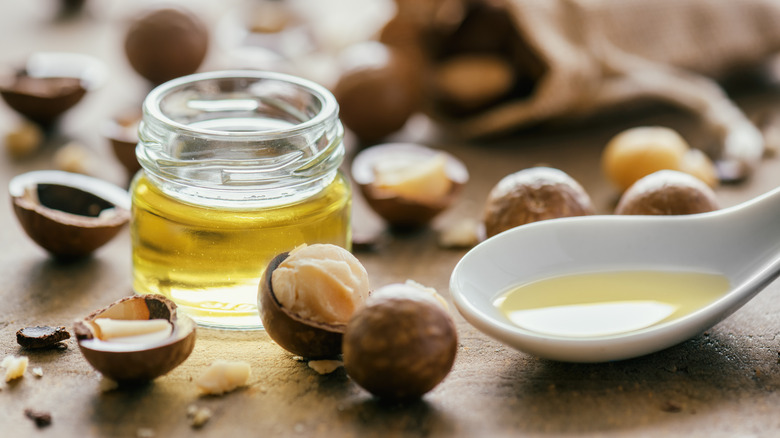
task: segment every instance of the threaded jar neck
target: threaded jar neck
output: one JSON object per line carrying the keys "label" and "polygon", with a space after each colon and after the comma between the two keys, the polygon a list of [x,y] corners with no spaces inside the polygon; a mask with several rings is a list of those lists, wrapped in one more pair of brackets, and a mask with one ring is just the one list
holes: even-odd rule
{"label": "threaded jar neck", "polygon": [[229,207],[240,201],[241,206],[294,202],[317,192],[332,181],[344,157],[343,128],[338,118],[338,105],[333,95],[323,87],[307,80],[284,74],[255,71],[221,71],[196,74],[175,79],[157,87],[145,98],[136,155],[147,176],[168,194],[186,201]]}

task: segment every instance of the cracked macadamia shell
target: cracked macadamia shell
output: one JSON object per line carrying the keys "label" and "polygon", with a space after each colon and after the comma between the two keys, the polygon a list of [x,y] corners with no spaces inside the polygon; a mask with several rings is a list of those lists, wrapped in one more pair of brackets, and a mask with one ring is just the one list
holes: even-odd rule
{"label": "cracked macadamia shell", "polygon": [[15,213],[25,232],[39,245],[58,258],[75,258],[87,256],[113,238],[130,219],[130,198],[127,192],[119,187],[100,179],[78,174],[60,171],[34,171],[14,177],[9,184],[9,192],[11,196]]}
{"label": "cracked macadamia shell", "polygon": [[269,336],[283,348],[295,354],[309,358],[321,358],[334,357],[341,353],[341,340],[347,322],[357,308],[362,305],[369,293],[368,275],[361,263],[347,250],[332,244],[316,244],[297,248],[287,253],[282,253],[270,262],[261,281],[258,299],[262,324]]}
{"label": "cracked macadamia shell", "polygon": [[483,218],[486,236],[490,237],[512,228],[532,222],[555,218],[588,215],[595,213],[591,199],[579,183],[561,170],[547,167],[533,167],[516,172],[503,178],[490,192],[483,211]]}
{"label": "cracked macadamia shell", "polygon": [[[194,348],[196,336],[196,326],[191,318],[177,313],[175,303],[160,295],[144,295],[127,297],[93,313],[73,325],[80,350],[87,361],[98,371],[106,377],[121,382],[136,382],[152,380],[169,372],[185,361]],[[99,334],[100,328],[94,321],[103,318],[124,321],[138,321],[162,319],[170,323],[173,329],[167,337],[147,342],[117,342],[100,339]]]}
{"label": "cracked macadamia shell", "polygon": [[438,385],[451,370],[457,352],[457,333],[454,323],[443,302],[435,292],[411,282],[403,284],[392,284],[376,290],[361,309],[356,312],[348,324],[343,341],[343,360],[347,374],[359,385],[377,397],[395,400],[418,398]]}
{"label": "cracked macadamia shell", "polygon": [[465,165],[455,157],[446,152],[411,143],[388,143],[367,148],[356,155],[351,168],[353,180],[357,183],[369,206],[392,226],[413,228],[425,225],[454,202],[469,179],[469,174]]}
{"label": "cracked macadamia shell", "polygon": [[670,170],[662,170],[643,177],[632,185],[622,196],[614,213],[624,215],[679,215],[701,213],[717,210],[719,206],[715,193],[707,184],[695,177],[683,172]]}

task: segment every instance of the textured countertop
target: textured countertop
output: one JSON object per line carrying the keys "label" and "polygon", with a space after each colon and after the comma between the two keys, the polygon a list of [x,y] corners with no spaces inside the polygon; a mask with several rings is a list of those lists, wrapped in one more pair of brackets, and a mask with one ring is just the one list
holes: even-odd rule
{"label": "textured countertop", "polygon": [[[780,434],[780,284],[775,283],[733,315],[705,333],[665,351],[632,360],[598,364],[572,364],[542,360],[506,347],[477,331],[453,310],[459,336],[457,359],[449,376],[422,400],[410,403],[381,403],[360,388],[341,370],[321,376],[270,341],[263,331],[237,332],[200,329],[194,352],[181,367],[145,386],[102,391],[101,376],[86,363],[72,338],[63,349],[27,351],[16,345],[15,332],[22,327],[45,324],[72,326],[72,321],[131,293],[130,238],[126,231],[87,260],[65,265],[52,260],[23,233],[7,201],[0,204],[0,358],[10,354],[29,356],[30,366],[43,368],[42,378],[28,372],[23,379],[0,384],[0,436],[116,437],[241,436],[461,436],[776,436]],[[586,124],[525,132],[500,141],[468,144],[443,140],[421,120],[397,137],[423,139],[460,157],[468,166],[472,177],[460,201],[425,230],[406,235],[390,235],[377,251],[356,253],[368,271],[372,287],[412,279],[437,289],[449,300],[449,274],[465,251],[438,248],[436,231],[465,217],[477,219],[488,191],[504,175],[541,162],[568,172],[587,189],[601,213],[611,213],[617,194],[599,171],[599,154],[606,141],[618,131],[635,125],[660,124],[672,126],[691,138],[700,138],[699,128],[690,116],[664,108],[649,113]],[[124,101],[133,102],[146,87],[129,69],[120,54],[126,11],[120,1],[89,5],[86,14],[69,20],[53,20],[49,1],[0,3],[0,54],[3,62],[15,60],[34,50],[82,51],[107,60],[112,77],[106,87],[89,95],[61,121],[59,131],[36,157],[18,162],[0,156],[0,186],[5,197],[10,177],[29,170],[51,168],[54,149],[74,139],[88,146],[101,161],[99,176],[123,184],[125,176],[99,133],[99,123]],[[253,372],[248,386],[224,396],[201,396],[192,380],[216,358],[249,361]],[[746,200],[780,185],[780,159],[769,156],[750,181],[716,190],[724,207]],[[740,93],[738,102],[753,116],[780,105],[777,89]],[[355,223],[358,230],[377,231],[383,225],[356,194]],[[190,406],[208,407],[214,414],[202,428],[192,429],[186,413]],[[50,412],[53,424],[39,429],[23,412],[29,408]],[[20,119],[4,105],[0,105],[0,133],[14,128]],[[215,2],[198,9],[214,16],[221,10]]]}

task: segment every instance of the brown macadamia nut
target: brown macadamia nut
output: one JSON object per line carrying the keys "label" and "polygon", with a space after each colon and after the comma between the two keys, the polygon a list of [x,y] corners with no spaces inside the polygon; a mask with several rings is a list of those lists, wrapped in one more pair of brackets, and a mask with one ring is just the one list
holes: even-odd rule
{"label": "brown macadamia nut", "polygon": [[315,244],[296,248],[289,255],[273,272],[272,279],[275,296],[281,305],[301,318],[321,323],[332,324],[346,324],[355,309],[365,301],[369,293],[369,286],[367,272],[360,262],[346,249],[334,245]]}
{"label": "brown macadamia nut", "polygon": [[679,171],[667,170],[662,170],[644,177],[632,185],[622,196],[614,213],[624,215],[675,215],[692,214],[713,211],[719,208],[716,196],[710,187],[694,176]]}
{"label": "brown macadamia nut", "polygon": [[516,172],[505,177],[491,190],[484,208],[483,215],[486,237],[490,237],[512,228],[532,222],[554,218],[589,215],[595,212],[590,198],[581,185],[563,171],[547,167],[533,167]]}
{"label": "brown macadamia nut", "polygon": [[707,156],[699,151],[692,150],[687,142],[673,129],[657,126],[644,126],[628,129],[618,134],[609,141],[602,154],[602,164],[603,170],[609,180],[613,182],[620,190],[624,190],[643,177],[659,170],[680,170],[698,177],[714,188],[718,181],[715,166]]}
{"label": "brown macadamia nut", "polygon": [[139,74],[155,84],[159,84],[174,78],[194,73],[203,61],[208,50],[209,36],[205,24],[197,17],[186,10],[175,8],[165,8],[151,11],[135,19],[131,25],[125,38],[125,52],[131,65]]}
{"label": "brown macadamia nut", "polygon": [[[341,75],[334,88],[333,92],[340,106],[340,119],[362,142],[369,143],[379,140],[402,128],[413,113],[419,108],[420,88],[415,70],[405,52],[389,47],[377,42],[367,43],[348,49],[344,56],[345,71]],[[351,61],[357,58],[360,62]]]}
{"label": "brown macadamia nut", "polygon": [[377,397],[394,400],[414,399],[420,397],[440,383],[451,370],[457,352],[457,332],[453,321],[446,308],[446,304],[434,290],[410,281],[403,284],[393,284],[378,289],[369,297],[364,306],[356,312],[348,324],[343,341],[343,360],[347,374],[359,385]]}

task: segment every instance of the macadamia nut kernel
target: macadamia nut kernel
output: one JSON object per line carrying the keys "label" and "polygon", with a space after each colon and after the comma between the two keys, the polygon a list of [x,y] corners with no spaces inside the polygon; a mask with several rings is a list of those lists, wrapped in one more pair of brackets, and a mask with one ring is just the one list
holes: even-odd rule
{"label": "macadamia nut kernel", "polygon": [[291,251],[289,256],[275,269],[272,275],[273,290],[277,300],[284,307],[301,318],[325,324],[346,324],[354,311],[369,295],[368,275],[361,263],[347,250],[334,245],[315,244],[306,246],[301,246]]}
{"label": "macadamia nut kernel", "polygon": [[3,362],[0,362],[0,367],[5,368],[5,381],[8,382],[23,377],[29,362],[28,356],[20,356],[18,357],[11,355],[4,357]]}
{"label": "macadamia nut kernel", "polygon": [[385,161],[377,162],[374,167],[375,178],[374,183],[377,190],[386,191],[393,195],[421,203],[435,203],[447,196],[451,189],[453,184],[446,171],[447,157],[442,152],[431,156],[422,158],[415,156],[401,154]]}

